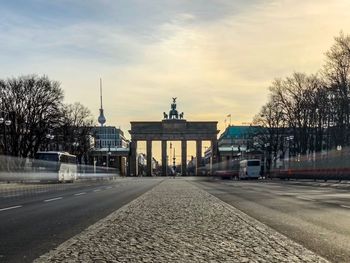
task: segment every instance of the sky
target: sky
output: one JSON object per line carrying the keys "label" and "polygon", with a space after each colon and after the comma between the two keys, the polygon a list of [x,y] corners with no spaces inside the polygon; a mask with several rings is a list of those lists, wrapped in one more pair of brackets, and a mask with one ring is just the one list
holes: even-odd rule
{"label": "sky", "polygon": [[99,105],[99,77],[103,79],[104,107],[108,125],[120,126],[129,138],[130,121],[145,120],[161,121],[164,111],[169,111],[172,97],[178,97],[178,110],[183,111],[187,120],[218,120],[220,131],[225,128],[225,117],[231,113],[233,124],[249,123],[267,100],[268,88],[273,79],[287,76],[296,71],[315,73],[322,67],[325,53],[341,30],[350,35],[350,0],[344,0],[245,0],[81,0],[0,0],[0,77],[4,78],[29,74],[47,75],[51,79],[59,81],[65,93],[65,102],[70,103],[79,101],[90,109],[97,120]]}

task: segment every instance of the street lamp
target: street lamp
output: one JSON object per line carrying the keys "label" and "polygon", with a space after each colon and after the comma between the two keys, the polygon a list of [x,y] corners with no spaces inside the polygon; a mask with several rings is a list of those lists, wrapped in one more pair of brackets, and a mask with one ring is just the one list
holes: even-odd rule
{"label": "street lamp", "polygon": [[175,152],[175,148],[174,146],[173,160],[173,171],[174,175],[173,173],[174,177],[176,174],[176,157]]}
{"label": "street lamp", "polygon": [[6,126],[10,126],[12,123],[12,122],[9,118],[10,113],[8,112],[2,111],[1,114],[2,112],[0,119],[0,124],[4,124],[3,129],[3,136],[4,152],[5,156],[7,153],[7,145],[6,136],[7,138],[6,131]]}
{"label": "street lamp", "polygon": [[289,168],[290,160],[290,142],[294,140],[294,136],[292,134],[291,136],[287,136],[286,138],[288,146],[287,149],[287,153],[288,167],[286,168]]}
{"label": "street lamp", "polygon": [[73,150],[75,155],[77,155],[78,148],[79,146],[79,142],[75,141],[71,144],[73,145]]}
{"label": "street lamp", "polygon": [[48,144],[46,149],[49,150],[51,150],[51,144],[52,140],[56,137],[52,134],[50,133],[52,132],[50,129],[48,134],[46,134],[46,138],[48,139]]}
{"label": "street lamp", "polygon": [[110,140],[109,142],[108,140],[108,151],[106,157],[106,161],[107,171],[109,167],[109,157],[111,154],[110,148],[111,144]]}
{"label": "street lamp", "polygon": [[0,118],[0,124],[6,123],[4,124],[7,126],[11,125],[12,121],[10,119],[6,119],[9,117],[9,113],[7,112],[2,112],[2,116]]}
{"label": "street lamp", "polygon": [[235,146],[231,145],[231,167],[233,170],[233,165],[234,161],[233,163],[234,153],[234,147]]}
{"label": "street lamp", "polygon": [[270,143],[265,143],[264,146],[264,168],[265,178],[267,174],[267,152],[268,148],[270,145]]}

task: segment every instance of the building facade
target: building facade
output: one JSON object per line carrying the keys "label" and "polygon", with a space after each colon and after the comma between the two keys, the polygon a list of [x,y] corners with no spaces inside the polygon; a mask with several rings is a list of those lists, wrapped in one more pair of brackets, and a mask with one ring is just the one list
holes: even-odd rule
{"label": "building facade", "polygon": [[254,147],[254,141],[258,132],[261,127],[255,126],[237,126],[229,125],[225,130],[220,136],[218,140],[219,169],[229,169],[232,162],[236,160],[249,159],[262,159],[264,153]]}
{"label": "building facade", "polygon": [[93,127],[92,129],[92,133],[95,139],[95,144],[94,148],[98,149],[105,148],[127,148],[128,146],[128,140],[125,138],[124,133],[121,129],[119,129],[114,126],[101,126],[99,127]]}

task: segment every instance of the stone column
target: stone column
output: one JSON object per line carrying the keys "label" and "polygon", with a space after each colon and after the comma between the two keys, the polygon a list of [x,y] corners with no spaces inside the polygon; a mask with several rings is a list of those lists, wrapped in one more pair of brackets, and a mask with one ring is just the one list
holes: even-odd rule
{"label": "stone column", "polygon": [[137,142],[138,141],[134,140],[130,142],[130,159],[129,163],[130,167],[130,175],[132,176],[136,176],[137,174]]}
{"label": "stone column", "polygon": [[202,163],[202,142],[201,140],[197,140],[196,143],[196,175],[200,175],[199,168],[201,167]]}
{"label": "stone column", "polygon": [[[218,169],[217,164],[218,166],[218,146],[217,139],[213,139],[212,141],[211,139],[211,146],[212,152],[210,161],[211,163],[210,168],[211,166],[211,172],[210,170],[211,175]],[[230,164],[230,160],[229,158],[229,162]]]}
{"label": "stone column", "polygon": [[167,174],[167,142],[166,140],[162,140],[161,143],[161,148],[162,164],[162,176],[166,176]]}
{"label": "stone column", "polygon": [[147,140],[146,146],[147,150],[147,168],[146,173],[147,171],[147,176],[152,176],[152,140]]}
{"label": "stone column", "polygon": [[187,174],[187,142],[186,140],[182,140],[181,143],[181,152],[182,156],[181,161],[181,166],[182,176],[186,176]]}

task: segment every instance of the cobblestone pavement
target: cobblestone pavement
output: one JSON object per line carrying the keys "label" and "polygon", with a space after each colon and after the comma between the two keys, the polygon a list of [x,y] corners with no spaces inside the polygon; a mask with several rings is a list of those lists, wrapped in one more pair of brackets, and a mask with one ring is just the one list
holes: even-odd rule
{"label": "cobblestone pavement", "polygon": [[327,261],[287,238],[213,196],[182,179],[167,179],[153,189],[61,245],[56,249],[39,258],[34,262],[327,262]]}

